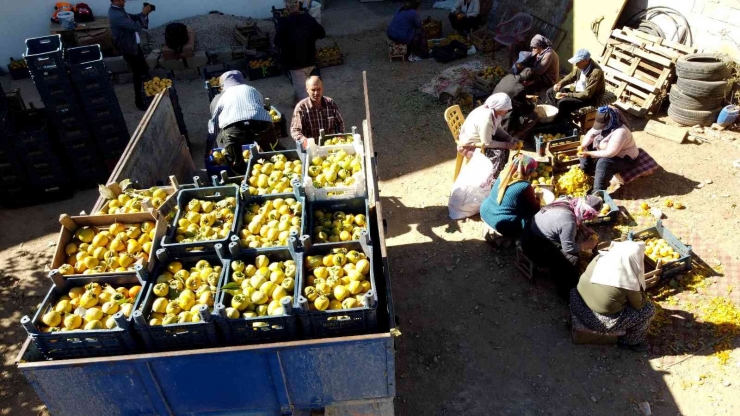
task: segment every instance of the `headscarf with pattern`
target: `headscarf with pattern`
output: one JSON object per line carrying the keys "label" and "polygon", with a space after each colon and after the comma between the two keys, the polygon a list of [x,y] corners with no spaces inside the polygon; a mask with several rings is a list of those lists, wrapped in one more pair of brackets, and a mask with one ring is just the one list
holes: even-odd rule
{"label": "headscarf with pattern", "polygon": [[620,113],[615,109],[607,105],[598,108],[598,113],[602,114],[606,114],[608,119],[607,123],[602,131],[601,136],[604,137],[608,136],[610,133],[622,125],[623,121]]}
{"label": "headscarf with pattern", "polygon": [[574,215],[577,223],[579,226],[583,221],[595,219],[599,215],[599,211],[603,203],[602,199],[594,195],[586,195],[588,196],[578,198],[564,197],[557,200],[544,208],[559,206],[568,208]]}
{"label": "headscarf with pattern", "polygon": [[519,153],[505,166],[499,177],[500,181],[498,188],[497,203],[501,204],[506,190],[512,184],[523,181],[528,181],[531,174],[536,170],[538,163],[534,158]]}

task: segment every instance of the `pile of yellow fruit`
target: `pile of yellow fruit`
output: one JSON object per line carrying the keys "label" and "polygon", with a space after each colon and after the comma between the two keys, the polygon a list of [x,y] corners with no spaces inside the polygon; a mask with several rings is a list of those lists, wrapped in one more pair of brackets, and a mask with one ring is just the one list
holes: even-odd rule
{"label": "pile of yellow fruit", "polygon": [[[224,155],[223,150],[219,149],[218,150],[214,149],[211,154],[211,163],[215,166],[221,166],[226,165],[226,160]],[[247,148],[246,150],[243,150],[242,155],[244,161],[249,162],[250,152]]]}
{"label": "pile of yellow fruit", "polygon": [[348,252],[344,249],[335,249],[328,255],[307,256],[306,263],[309,274],[306,279],[306,286],[303,291],[304,295],[309,300],[309,309],[319,311],[349,309],[365,306],[363,295],[372,288],[369,279],[370,263],[364,254],[354,250]]}
{"label": "pile of yellow fruit", "polygon": [[296,231],[300,236],[302,220],[301,215],[303,207],[301,203],[292,198],[277,198],[272,200],[268,200],[261,204],[254,203],[247,206],[245,212],[243,220],[245,227],[239,232],[240,244],[243,248],[262,248],[288,245],[287,241],[291,231]]}
{"label": "pile of yellow fruit", "polygon": [[[258,255],[253,264],[246,264],[240,260],[231,261],[232,276],[231,281],[240,288],[226,291],[232,294],[231,300],[225,311],[228,318],[235,319],[242,317],[246,319],[264,316],[277,316],[286,315],[280,301],[287,296],[292,302],[296,272],[296,264],[292,260],[273,262],[265,255]],[[254,327],[266,325],[263,323],[255,323]]]}
{"label": "pile of yellow fruit", "polygon": [[440,42],[439,41],[438,46],[445,46],[452,42],[453,40],[458,41],[466,45],[466,46],[469,45],[469,41],[465,38],[460,35],[455,33],[448,36]]}
{"label": "pile of yellow fruit", "polygon": [[24,59],[18,60],[12,60],[12,58],[8,66],[9,68],[14,70],[23,69],[27,68],[27,64],[25,60]]}
{"label": "pile of yellow fruit", "polygon": [[339,145],[345,145],[352,144],[354,141],[354,136],[352,135],[348,135],[344,136],[335,137],[325,140],[322,144],[322,146]]}
{"label": "pile of yellow fruit", "polygon": [[535,172],[532,173],[529,178],[533,186],[546,185],[553,185],[552,171],[552,167],[541,162],[538,166]]}
{"label": "pile of yellow fruit", "polygon": [[478,76],[487,80],[498,81],[506,75],[506,70],[498,66],[494,67],[487,67],[482,71],[478,73]]}
{"label": "pile of yellow fruit", "polygon": [[350,186],[355,183],[355,179],[351,176],[362,171],[362,158],[360,154],[348,154],[345,150],[340,150],[329,154],[325,157],[317,156],[312,159],[312,165],[308,167],[308,174],[312,179],[314,187],[319,188],[341,186]]}
{"label": "pile of yellow fruit", "polygon": [[645,253],[649,258],[655,262],[659,259],[665,264],[679,259],[681,255],[675,251],[663,238],[650,238],[645,241],[646,244]]}
{"label": "pile of yellow fruit", "polygon": [[228,197],[216,202],[193,199],[186,205],[184,214],[178,221],[175,238],[178,243],[188,243],[200,241],[216,240],[227,238],[232,227],[234,219],[236,207],[236,198],[232,197]]}
{"label": "pile of yellow fruit", "polygon": [[87,226],[78,228],[75,232],[72,240],[64,246],[68,261],[57,269],[62,275],[107,273],[112,272],[124,272],[133,270],[136,262],[141,259],[148,261],[155,236],[155,222],[147,221],[140,224],[129,224],[115,223],[110,225],[107,229]]}
{"label": "pile of yellow fruit", "polygon": [[172,80],[165,78],[154,77],[154,78],[144,83],[144,87],[145,93],[147,97],[155,95],[163,91],[167,88],[172,86]]}
{"label": "pile of yellow fruit", "polygon": [[96,214],[99,215],[108,215],[143,212],[141,204],[145,201],[149,201],[153,208],[158,209],[165,201],[169,195],[165,190],[157,187],[150,187],[152,188],[142,190],[128,189],[119,195],[114,199],[110,199],[103,209]]}
{"label": "pile of yellow fruit", "polygon": [[327,58],[342,54],[338,46],[333,46],[331,47],[326,47],[320,48],[317,52],[317,57],[320,58]]}
{"label": "pile of yellow fruit", "polygon": [[555,192],[556,196],[567,195],[573,197],[582,197],[587,194],[591,187],[591,178],[582,171],[579,166],[571,166],[567,172],[556,179]]}
{"label": "pile of yellow fruit", "polygon": [[301,160],[289,161],[284,154],[277,154],[270,157],[269,161],[262,159],[258,160],[253,166],[247,182],[250,195],[263,195],[268,194],[291,193],[294,191],[290,181],[295,178],[300,179],[303,171],[303,166]]}
{"label": "pile of yellow fruit", "polygon": [[266,59],[260,60],[254,60],[249,62],[249,65],[251,69],[257,69],[270,67],[275,65],[275,64],[272,57]]}
{"label": "pile of yellow fruit", "polygon": [[128,288],[123,286],[115,288],[107,284],[103,285],[99,283],[90,283],[82,287],[72,287],[67,294],[60,297],[56,302],[42,317],[42,321],[47,327],[39,328],[42,332],[50,332],[78,330],[93,330],[112,329],[118,327],[112,316],[121,311],[126,318],[130,318],[136,297],[143,288],[139,285],[134,285]]}
{"label": "pile of yellow fruit", "polygon": [[605,202],[601,210],[600,211],[599,216],[604,216],[610,213],[611,211],[611,207],[607,204]]}
{"label": "pile of yellow fruit", "polygon": [[156,326],[192,322],[200,322],[200,316],[198,310],[201,305],[207,305],[212,313],[222,266],[218,265],[212,266],[207,260],[200,260],[191,268],[187,271],[180,261],[173,261],[167,265],[167,270],[158,276],[155,284],[152,289],[153,293],[156,297],[152,305],[150,314],[148,318],[150,326]]}
{"label": "pile of yellow fruit", "polygon": [[313,235],[315,243],[337,242],[342,241],[359,240],[362,230],[366,228],[367,221],[365,214],[354,215],[339,211],[332,212],[318,209],[313,212]]}
{"label": "pile of yellow fruit", "polygon": [[220,85],[220,81],[219,77],[211,77],[208,81],[210,87],[219,87]]}
{"label": "pile of yellow fruit", "polygon": [[280,114],[279,114],[275,108],[271,108],[269,112],[270,115],[273,123],[275,123],[280,122],[281,118]]}

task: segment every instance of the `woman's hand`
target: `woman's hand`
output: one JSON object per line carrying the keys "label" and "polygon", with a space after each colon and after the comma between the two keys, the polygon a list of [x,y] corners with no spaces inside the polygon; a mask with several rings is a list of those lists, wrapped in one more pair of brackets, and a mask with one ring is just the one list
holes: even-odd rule
{"label": "woman's hand", "polygon": [[586,150],[582,150],[576,155],[581,158],[585,158],[592,157],[591,155],[591,151]]}

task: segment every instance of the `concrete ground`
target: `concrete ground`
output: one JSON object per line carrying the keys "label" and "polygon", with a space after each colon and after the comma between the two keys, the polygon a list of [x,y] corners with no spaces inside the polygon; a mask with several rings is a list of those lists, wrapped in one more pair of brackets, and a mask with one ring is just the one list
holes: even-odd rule
{"label": "concrete ground", "polygon": [[[430,60],[417,63],[388,62],[384,31],[398,2],[359,3],[355,0],[331,0],[321,17],[331,42],[336,41],[345,54],[345,65],[324,69],[326,95],[336,99],[348,126],[360,126],[365,113],[362,88],[362,70],[368,73],[372,118],[383,202],[388,223],[388,249],[392,270],[395,306],[403,335],[397,339],[397,415],[639,415],[638,404],[647,401],[656,415],[694,415],[739,414],[738,342],[732,345],[729,366],[719,367],[710,349],[699,350],[682,362],[666,366],[661,364],[664,354],[638,354],[607,346],[575,346],[569,341],[568,306],[556,298],[548,281],[532,285],[514,270],[512,249],[495,250],[482,240],[480,220],[451,221],[446,208],[455,156],[449,132],[442,116],[445,106],[418,92],[418,88],[448,66]],[[17,322],[39,303],[49,286],[43,269],[52,256],[59,213],[90,210],[96,198],[96,190],[78,192],[73,199],[19,210],[0,210],[0,352],[3,356],[0,365],[0,415],[43,415],[44,407],[12,362],[26,334]],[[725,190],[738,185],[738,174],[727,171],[726,159],[738,154],[737,143],[717,142],[697,150],[692,144],[683,147],[641,135],[638,140],[666,170],[698,178],[715,178]],[[672,183],[647,180],[648,186],[632,188],[636,199],[679,194],[690,209],[677,215],[681,221],[719,242],[732,241],[725,233],[735,225],[712,212],[725,210],[725,202],[703,206],[701,201],[712,199],[689,187],[674,193]],[[196,163],[202,161],[209,103],[201,81],[177,83]],[[290,114],[292,89],[285,76],[251,82],[285,114]],[[133,107],[133,90],[130,84],[115,87],[131,133],[143,114]],[[25,96],[40,105],[33,84],[20,82]],[[421,13],[443,20],[446,12],[425,8]],[[467,59],[490,61],[490,56]],[[698,157],[708,163],[691,163]],[[446,21],[444,34],[451,33]]]}

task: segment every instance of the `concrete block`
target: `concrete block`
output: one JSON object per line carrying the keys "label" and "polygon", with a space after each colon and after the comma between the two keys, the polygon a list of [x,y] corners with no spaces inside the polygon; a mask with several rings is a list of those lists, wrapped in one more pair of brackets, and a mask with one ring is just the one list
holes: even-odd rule
{"label": "concrete block", "polygon": [[146,57],[146,61],[150,69],[156,68],[158,65],[159,60],[160,56],[160,53],[154,53],[154,51],[153,51],[148,55]]}
{"label": "concrete block", "polygon": [[107,69],[114,74],[118,74],[123,73],[130,72],[128,66],[126,62],[121,55],[116,57],[109,57],[103,58]]}
{"label": "concrete block", "polygon": [[182,70],[187,68],[185,61],[182,59],[177,59],[167,60],[159,59],[159,65],[163,68],[169,70]]}
{"label": "concrete block", "polygon": [[195,68],[191,68],[189,69],[173,70],[174,76],[176,80],[196,80],[200,78],[199,70]]}
{"label": "concrete block", "polygon": [[186,63],[188,68],[198,68],[206,66],[208,63],[208,58],[205,51],[196,51],[192,57],[186,58]]}

